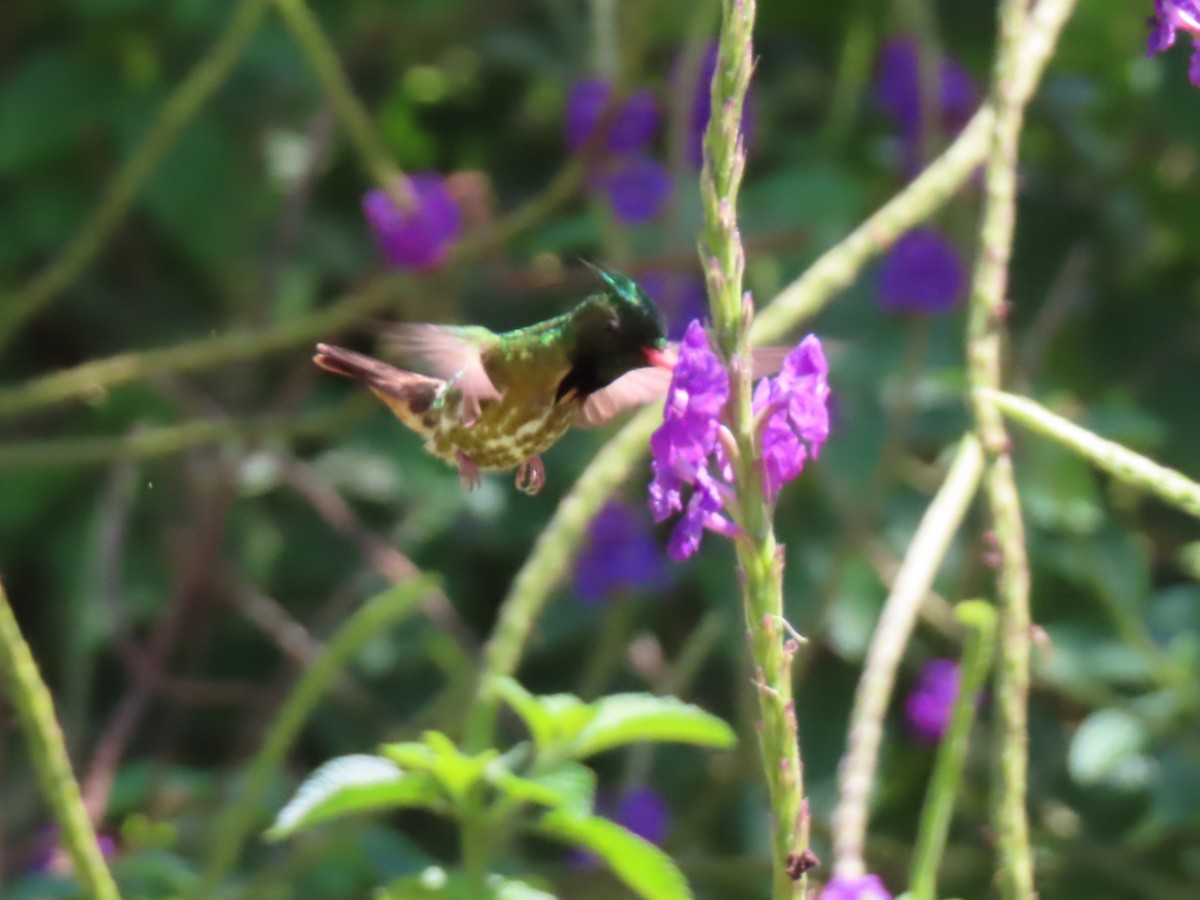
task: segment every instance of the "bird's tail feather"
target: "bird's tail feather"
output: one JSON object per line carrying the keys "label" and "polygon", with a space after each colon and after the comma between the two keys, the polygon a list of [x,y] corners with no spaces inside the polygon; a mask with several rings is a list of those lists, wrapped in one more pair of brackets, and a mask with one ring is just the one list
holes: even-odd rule
{"label": "bird's tail feather", "polygon": [[409,371],[396,368],[371,357],[333,345],[318,344],[313,362],[327,371],[361,382],[380,398],[406,426],[421,434],[428,434],[431,429],[422,417],[433,404],[445,383],[440,380]]}

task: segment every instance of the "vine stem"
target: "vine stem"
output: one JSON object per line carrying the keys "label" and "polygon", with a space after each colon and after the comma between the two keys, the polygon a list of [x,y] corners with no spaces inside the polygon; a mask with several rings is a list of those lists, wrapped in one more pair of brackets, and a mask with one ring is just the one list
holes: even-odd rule
{"label": "vine stem", "polygon": [[0,307],[0,353],[7,346],[21,326],[59,296],[97,255],[134,200],[185,127],[222,84],[260,24],[270,0],[241,0],[224,31],[208,52],[164,104],[157,118],[128,160],[109,182],[96,207],[59,257]]}
{"label": "vine stem", "polygon": [[1147,492],[1193,516],[1200,518],[1200,484],[1183,475],[1121,445],[1106,439],[1059,416],[1030,399],[1006,393],[983,390],[984,397],[1011,419],[1053,440],[1087,459],[1121,481]]}
{"label": "vine stem", "polygon": [[995,669],[997,725],[992,751],[994,775],[992,813],[997,839],[1000,894],[1007,900],[1026,900],[1034,894],[1034,876],[1026,807],[1028,760],[1028,702],[1030,654],[1030,578],[1019,496],[1014,479],[1009,441],[1001,413],[983,389],[998,389],[1002,381],[1002,358],[1007,310],[1007,285],[1016,215],[1016,170],[1024,110],[1032,94],[1033,80],[1021,78],[1022,47],[1027,35],[1049,28],[1057,33],[1073,6],[1073,0],[1039,0],[1036,21],[1028,0],[1004,0],[999,9],[998,43],[991,81],[991,102],[997,112],[985,175],[985,199],[968,313],[967,336],[968,381],[975,427],[985,455],[984,483],[993,534],[999,554],[996,589],[999,612],[999,663]]}
{"label": "vine stem", "polygon": [[962,439],[945,479],[919,523],[893,584],[871,639],[850,718],[847,751],[840,768],[838,802],[833,815],[834,873],[838,878],[856,879],[865,873],[864,850],[870,801],[883,733],[884,720],[903,653],[913,629],[923,601],[927,595],[946,552],[975,494],[983,469],[983,455],[978,441],[970,434]]}
{"label": "vine stem", "polygon": [[330,102],[354,144],[361,160],[373,180],[391,195],[401,209],[409,209],[411,202],[407,180],[393,161],[372,123],[369,115],[354,92],[342,67],[336,50],[305,0],[274,0],[275,5],[297,44],[308,59]]}
{"label": "vine stem", "polygon": [[60,838],[71,858],[75,875],[86,896],[95,900],[119,900],[119,893],[105,862],[73,772],[64,737],[55,713],[52,695],[42,678],[33,655],[21,632],[2,583],[0,583],[0,673],[21,725],[42,795],[50,807],[60,830]]}

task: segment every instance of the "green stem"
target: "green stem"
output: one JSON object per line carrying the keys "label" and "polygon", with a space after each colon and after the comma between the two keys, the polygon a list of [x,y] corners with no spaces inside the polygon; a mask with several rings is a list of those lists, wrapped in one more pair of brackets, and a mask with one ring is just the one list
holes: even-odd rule
{"label": "green stem", "polygon": [[491,895],[486,881],[489,871],[490,843],[490,831],[484,812],[478,808],[469,811],[460,821],[460,834],[462,861],[468,895],[473,898],[484,900]]}
{"label": "green stem", "polygon": [[870,642],[851,713],[846,755],[840,767],[838,803],[833,815],[834,871],[838,877],[853,879],[865,873],[864,850],[870,802],[886,713],[903,653],[945,553],[976,493],[983,467],[983,456],[978,442],[971,434],[963,437],[947,476],[919,524],[895,578]]}
{"label": "green stem", "polygon": [[1037,21],[1028,16],[1026,0],[1005,0],[999,11],[999,35],[991,88],[996,117],[986,171],[984,207],[968,317],[967,342],[968,374],[975,425],[985,456],[984,483],[992,526],[1000,558],[995,582],[1000,614],[1000,659],[996,671],[997,730],[993,748],[994,785],[992,811],[997,841],[1000,894],[1007,900],[1027,900],[1035,891],[1026,806],[1028,759],[1028,701],[1030,652],[1029,571],[1019,497],[1015,483],[1008,438],[1000,412],[981,390],[1000,388],[1007,302],[1007,282],[1015,222],[1016,180],[1019,140],[1026,106],[1036,81],[1022,76],[1025,44],[1039,32],[1056,36],[1073,4],[1073,0],[1043,0],[1037,5]]}
{"label": "green stem", "polygon": [[704,164],[700,178],[705,217],[701,254],[706,274],[717,344],[730,369],[730,397],[727,409],[738,451],[734,466],[738,514],[743,533],[735,543],[743,587],[743,601],[759,708],[759,745],[770,800],[773,898],[780,900],[806,897],[806,875],[792,876],[793,864],[808,848],[809,818],[803,802],[803,779],[792,685],[793,643],[786,636],[783,620],[783,549],[777,545],[772,522],[773,508],[765,496],[748,364],[753,306],[742,294],[745,257],[737,221],[737,198],[746,159],[740,135],[743,105],[753,66],[752,36],[755,17],[755,0],[727,0],[723,5],[716,65],[712,82],[711,115],[704,139]]}
{"label": "green stem", "polygon": [[74,281],[98,253],[185,126],[222,84],[261,22],[269,0],[241,0],[224,31],[209,51],[164,104],[157,118],[132,155],[109,183],[95,209],[58,258],[0,307],[0,353],[7,346],[19,328],[51,302]]}
{"label": "green stem", "polygon": [[221,419],[201,420],[154,428],[137,429],[124,436],[37,440],[0,445],[0,472],[13,469],[72,468],[95,465],[107,465],[124,460],[144,460],[175,454],[194,447],[229,441],[245,443],[267,439],[293,439],[308,436],[338,433],[375,407],[369,393],[353,397],[335,409],[294,416],[273,414],[243,419]]}
{"label": "green stem", "polygon": [[63,735],[56,717],[52,695],[41,677],[36,661],[23,637],[3,587],[0,582],[0,672],[23,731],[42,794],[50,808],[60,829],[60,838],[72,860],[75,875],[86,895],[97,900],[119,900],[118,890],[106,865],[74,775]]}
{"label": "green stem", "polygon": [[323,28],[304,0],[275,0],[275,4],[290,32],[309,61],[338,117],[347,131],[372,179],[383,188],[393,194],[401,208],[408,208],[410,201],[407,183],[372,124],[370,117],[354,92],[341,66],[338,55]]}
{"label": "green stem", "polygon": [[433,588],[432,579],[422,577],[385,591],[366,601],[330,638],[324,651],[302,675],[267,729],[262,743],[234,797],[218,815],[213,830],[215,840],[208,863],[195,887],[187,895],[192,898],[210,898],[230,868],[237,862],[248,834],[263,814],[263,802],[272,778],[282,763],[285,755],[311,713],[340,673],[368,641],[413,613],[418,607],[421,596]]}
{"label": "green stem", "polygon": [[1193,516],[1200,517],[1200,484],[1175,471],[1077,425],[1059,416],[1032,400],[1010,394],[984,390],[984,397],[1011,419],[1055,441],[1087,459],[1122,482],[1147,492]]}
{"label": "green stem", "polygon": [[936,887],[938,869],[946,843],[955,803],[962,777],[971,731],[976,714],[977,700],[991,667],[995,640],[996,618],[994,608],[984,600],[961,602],[955,609],[956,616],[966,629],[958,692],[949,724],[938,751],[933,773],[921,815],[910,884],[913,900],[937,900]]}

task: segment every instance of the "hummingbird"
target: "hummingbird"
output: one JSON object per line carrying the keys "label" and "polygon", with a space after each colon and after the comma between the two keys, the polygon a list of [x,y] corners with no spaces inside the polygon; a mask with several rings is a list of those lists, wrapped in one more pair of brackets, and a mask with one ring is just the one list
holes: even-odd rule
{"label": "hummingbird", "polygon": [[418,324],[397,325],[385,343],[392,356],[418,361],[424,373],[398,368],[378,359],[330,344],[317,344],[314,362],[323,369],[364,383],[408,429],[425,438],[425,450],[456,467],[466,490],[480,486],[482,470],[517,469],[515,484],[523,493],[536,494],[545,484],[545,468],[540,456],[571,428],[602,425],[627,408],[665,398],[677,352],[667,342],[662,314],[634,281],[617,273],[597,269],[604,287],[561,316],[500,334],[483,327]]}

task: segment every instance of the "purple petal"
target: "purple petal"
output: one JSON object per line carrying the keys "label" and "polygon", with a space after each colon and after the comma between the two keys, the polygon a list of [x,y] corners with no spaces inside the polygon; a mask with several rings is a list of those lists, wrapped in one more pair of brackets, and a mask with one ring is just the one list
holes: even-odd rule
{"label": "purple petal", "polygon": [[616,813],[616,821],[627,829],[650,843],[658,845],[665,839],[669,826],[670,814],[666,802],[658,792],[648,787],[639,787],[629,791],[622,797]]}
{"label": "purple petal", "polygon": [[958,691],[960,672],[958,664],[951,659],[935,659],[926,663],[919,673],[913,689],[905,700],[905,714],[911,732],[918,740],[928,743],[935,743],[941,739],[949,723]]}
{"label": "purple petal", "polygon": [[880,303],[884,312],[895,313],[937,314],[947,311],[963,300],[966,282],[965,266],[956,249],[932,229],[917,229],[906,233],[888,252],[880,268],[877,286]]}
{"label": "purple petal", "polygon": [[872,874],[865,874],[856,878],[835,878],[826,884],[820,893],[819,900],[893,900],[879,876]]}
{"label": "purple petal", "polygon": [[430,171],[407,176],[412,205],[410,209],[401,211],[386,192],[380,189],[369,190],[363,197],[364,214],[386,259],[395,267],[427,270],[440,264],[461,228],[460,212],[441,175]]}
{"label": "purple petal", "polygon": [[652,219],[660,213],[672,193],[673,183],[669,170],[651,157],[639,154],[616,159],[603,173],[600,180],[615,216],[625,224],[636,224]]}
{"label": "purple petal", "polygon": [[[628,153],[643,149],[651,142],[657,129],[659,116],[657,103],[653,95],[647,89],[639,89],[632,92],[610,120],[604,146],[613,153]],[[613,92],[610,83],[600,79],[589,79],[577,83],[569,92],[566,103],[566,141],[570,149],[578,150],[585,144],[600,121]]]}
{"label": "purple petal", "polygon": [[615,500],[609,502],[591,523],[587,540],[577,561],[574,586],[576,597],[585,602],[599,602],[617,591],[660,586],[666,582],[668,574],[663,555],[651,532],[645,514],[625,501]]}
{"label": "purple petal", "polygon": [[652,299],[663,313],[668,323],[667,337],[671,340],[679,340],[683,335],[689,323],[694,320],[704,320],[708,314],[708,299],[705,284],[699,276],[689,273],[655,270],[642,274],[639,281],[644,293]]}

